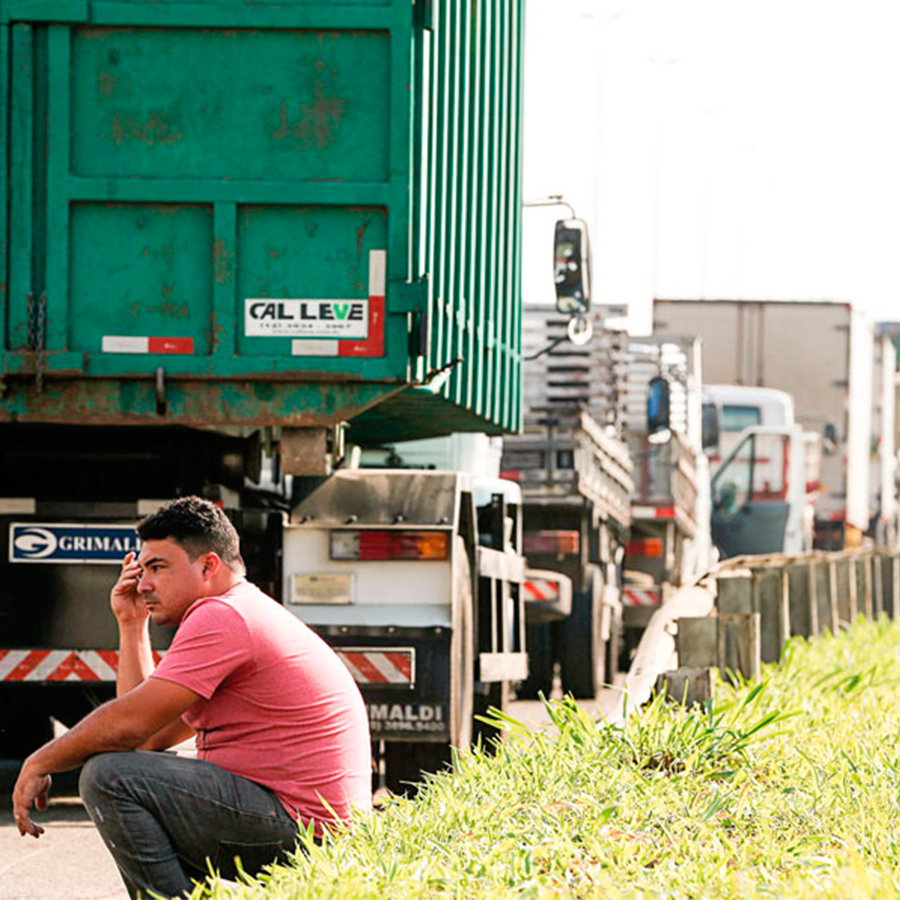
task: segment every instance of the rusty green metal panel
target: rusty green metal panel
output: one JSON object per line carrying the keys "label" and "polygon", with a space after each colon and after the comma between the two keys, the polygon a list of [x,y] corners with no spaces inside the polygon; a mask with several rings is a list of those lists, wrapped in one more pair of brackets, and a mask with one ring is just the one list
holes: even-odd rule
{"label": "rusty green metal panel", "polygon": [[519,155],[521,0],[368,0],[340,3],[248,4],[218,0],[195,2],[17,0],[4,5],[0,24],[2,123],[16,123],[1,140],[0,298],[0,420],[179,423],[217,425],[331,424],[337,416],[353,422],[359,440],[382,399],[391,403],[383,415],[404,422],[405,431],[423,437],[447,426],[494,431],[518,428],[519,337],[518,333]]}

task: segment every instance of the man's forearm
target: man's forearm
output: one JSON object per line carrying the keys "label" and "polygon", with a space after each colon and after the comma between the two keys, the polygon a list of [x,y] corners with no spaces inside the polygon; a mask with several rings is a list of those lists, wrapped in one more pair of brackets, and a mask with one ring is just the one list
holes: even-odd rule
{"label": "man's forearm", "polygon": [[119,658],[117,672],[117,697],[120,697],[144,681],[153,672],[154,664],[149,635],[148,620],[134,621],[119,624]]}
{"label": "man's forearm", "polygon": [[120,715],[116,707],[120,701],[110,701],[95,710],[65,734],[49,742],[30,755],[24,764],[43,774],[51,774],[76,768],[92,756],[101,752],[133,750],[147,738],[143,728],[131,725],[132,717]]}

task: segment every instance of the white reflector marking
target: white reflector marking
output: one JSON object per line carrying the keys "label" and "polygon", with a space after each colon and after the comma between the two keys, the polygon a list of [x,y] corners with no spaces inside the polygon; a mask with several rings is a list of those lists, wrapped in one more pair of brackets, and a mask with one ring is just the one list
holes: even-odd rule
{"label": "white reflector marking", "polygon": [[[116,678],[116,666],[118,662],[118,652],[109,650],[75,650],[65,649],[43,650],[17,649],[13,650],[0,650],[0,682],[84,681],[114,682]],[[158,651],[153,651],[154,662],[158,662],[162,654]]]}
{"label": "white reflector marking", "polygon": [[102,352],[107,353],[131,353],[144,354],[149,352],[149,337],[112,336],[103,336],[102,341]]}
{"label": "white reflector marking", "polygon": [[292,356],[337,357],[339,350],[339,345],[337,340],[327,340],[293,339],[291,347]]}
{"label": "white reflector marking", "polygon": [[659,592],[655,589],[637,588],[627,588],[622,591],[623,604],[627,606],[643,607],[660,605],[661,599]]}
{"label": "white reflector marking", "polygon": [[0,514],[31,515],[36,513],[36,502],[34,498],[0,498]]}
{"label": "white reflector marking", "polygon": [[523,586],[526,600],[547,601],[554,600],[558,600],[560,595],[559,582],[547,580],[533,580],[524,582]]}
{"label": "white reflector marking", "polygon": [[412,686],[415,680],[414,661],[414,649],[391,650],[343,648],[336,651],[339,657],[359,684],[395,684]]}
{"label": "white reflector marking", "polygon": [[371,250],[369,256],[369,297],[384,297],[386,288],[386,250]]}

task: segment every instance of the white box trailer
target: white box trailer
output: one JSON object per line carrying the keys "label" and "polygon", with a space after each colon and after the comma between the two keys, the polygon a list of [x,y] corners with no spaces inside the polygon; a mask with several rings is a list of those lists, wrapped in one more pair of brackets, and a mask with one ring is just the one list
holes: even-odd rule
{"label": "white box trailer", "polygon": [[816,507],[816,539],[819,547],[843,546],[847,524],[858,533],[868,531],[874,511],[869,487],[871,443],[881,426],[872,427],[873,332],[871,323],[848,303],[823,302],[655,300],[653,332],[659,335],[693,333],[703,338],[705,381],[712,383],[768,387],[786,391],[794,396],[797,420],[803,429],[823,435],[822,492]]}
{"label": "white box trailer", "polygon": [[873,420],[878,452],[871,457],[870,482],[871,503],[875,513],[874,533],[878,543],[885,546],[896,546],[898,538],[897,472],[898,468],[896,433],[897,369],[897,355],[895,346],[889,335],[882,333],[876,336],[874,345],[873,396]]}

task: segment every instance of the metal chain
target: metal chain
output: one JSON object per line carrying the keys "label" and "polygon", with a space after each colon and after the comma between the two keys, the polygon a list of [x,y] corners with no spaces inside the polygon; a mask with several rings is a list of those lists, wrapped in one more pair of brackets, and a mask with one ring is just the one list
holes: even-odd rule
{"label": "metal chain", "polygon": [[46,326],[46,294],[42,293],[35,304],[33,295],[29,294],[27,300],[28,312],[29,343],[34,353],[35,377],[36,389],[39,394],[43,392],[43,386],[45,366]]}

